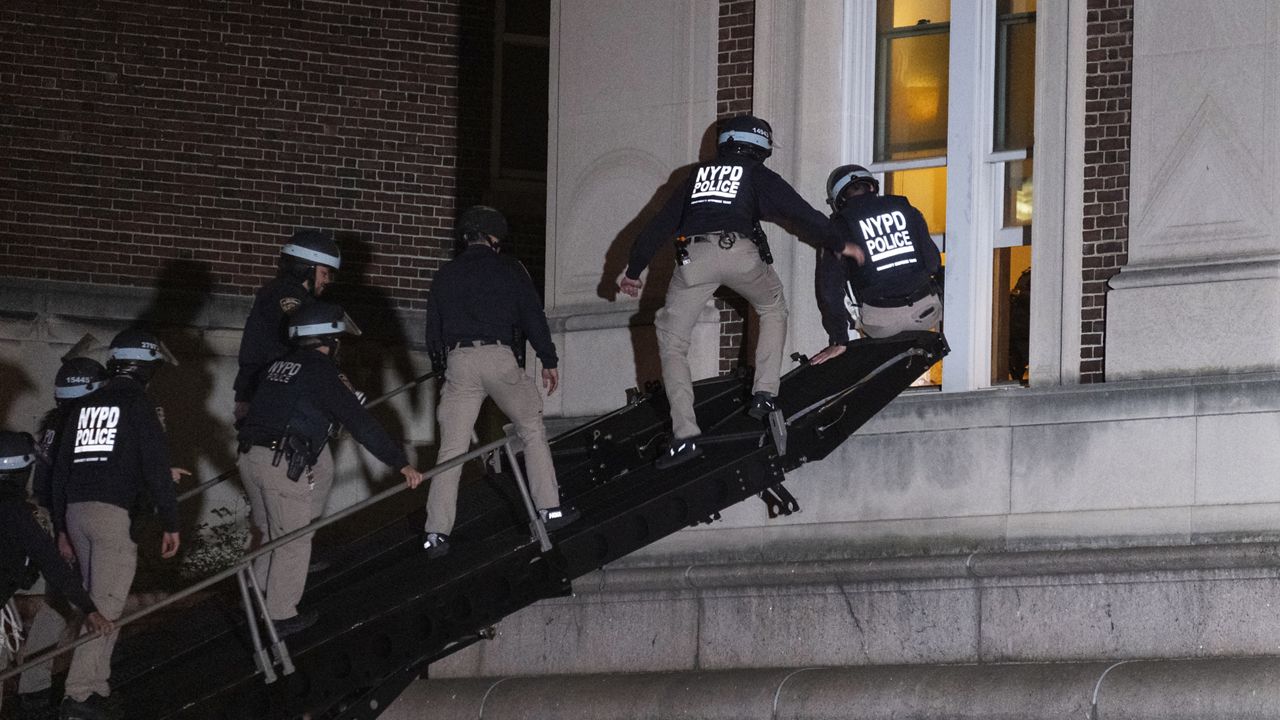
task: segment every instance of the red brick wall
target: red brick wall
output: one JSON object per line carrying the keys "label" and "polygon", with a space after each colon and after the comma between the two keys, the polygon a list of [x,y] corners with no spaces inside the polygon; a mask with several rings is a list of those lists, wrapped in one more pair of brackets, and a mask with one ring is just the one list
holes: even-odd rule
{"label": "red brick wall", "polygon": [[[755,11],[755,0],[720,0],[719,21],[717,114],[720,118],[752,112]],[[730,372],[745,361],[751,362],[744,357],[746,324],[744,314],[749,307],[748,303],[727,291],[722,291],[723,296],[716,299],[721,318],[720,347],[720,370],[722,374]]]}
{"label": "red brick wall", "polygon": [[1087,23],[1083,252],[1081,339],[1081,383],[1095,383],[1105,380],[1105,315],[1108,281],[1127,260],[1128,245],[1133,19],[1133,0],[1088,0]]}
{"label": "red brick wall", "polygon": [[478,198],[460,198],[459,174],[479,160],[470,152],[460,164],[458,146],[458,46],[463,0],[407,0],[393,5],[350,1],[243,0],[200,4],[157,4],[103,0],[92,3],[8,3],[0,12],[0,262],[11,276],[113,285],[156,285],[178,268],[199,268],[216,292],[247,294],[272,274],[280,243],[299,225],[338,230],[351,261],[342,279],[379,286],[396,308],[421,307],[430,275],[447,255],[455,206]]}

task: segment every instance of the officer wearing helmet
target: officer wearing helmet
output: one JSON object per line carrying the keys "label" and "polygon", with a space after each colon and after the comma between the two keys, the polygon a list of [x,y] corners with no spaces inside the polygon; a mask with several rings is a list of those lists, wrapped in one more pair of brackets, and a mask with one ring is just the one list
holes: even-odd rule
{"label": "officer wearing helmet", "polygon": [[94,392],[105,384],[108,378],[107,370],[99,362],[87,357],[67,358],[61,365],[54,379],[54,393],[55,407],[46,413],[37,436],[37,456],[40,461],[35,465],[33,477],[33,496],[41,507],[52,510],[52,463],[57,454],[57,441],[66,417],[65,409],[70,403]]}
{"label": "officer wearing helmet", "polygon": [[[435,366],[446,371],[437,415],[441,435],[437,461],[444,462],[468,451],[474,425],[486,396],[491,398],[512,422],[525,447],[524,454],[531,495],[549,531],[560,529],[577,519],[578,511],[560,506],[559,491],[542,417],[543,399],[537,387],[523,369],[525,337],[542,363],[542,384],[550,395],[558,386],[558,358],[538,293],[526,269],[516,260],[499,254],[500,243],[508,234],[507,220],[494,208],[474,205],[460,214],[455,231],[464,246],[460,254],[437,271],[427,303],[426,344]],[[455,520],[458,485],[463,468],[456,467],[431,479],[427,509],[425,550],[433,558],[447,553]]]}
{"label": "officer wearing helmet", "polygon": [[851,317],[845,306],[846,287],[851,286],[859,309],[858,330],[869,337],[882,338],[906,331],[933,329],[941,319],[942,304],[932,277],[940,268],[940,255],[921,213],[904,196],[879,195],[879,181],[860,165],[843,165],[832,171],[827,182],[828,201],[834,212],[831,221],[834,234],[851,244],[855,251],[844,258],[823,250],[815,271],[816,296],[830,344],[811,360],[818,365],[843,353],[848,343]]}
{"label": "officer wearing helmet", "polygon": [[[85,397],[100,388],[108,378],[106,369],[95,360],[85,357],[73,357],[63,362],[54,378],[54,407],[43,417],[35,448],[37,461],[31,467],[33,496],[40,507],[51,513],[52,504],[52,474],[53,460],[57,455],[61,429],[66,419],[66,407],[73,401]],[[64,594],[58,592],[56,583],[49,582],[45,588],[44,598],[28,631],[25,653],[34,654],[53,646],[61,639],[69,623],[77,622],[76,613]],[[18,684],[18,702],[21,717],[42,717],[56,715],[56,706],[50,696],[52,664],[51,660],[23,673]],[[61,544],[69,548],[69,541],[64,535]],[[81,583],[75,578],[76,587]]]}
{"label": "officer wearing helmet", "polygon": [[[252,522],[263,541],[272,541],[307,525],[322,507],[333,479],[333,463],[326,445],[331,423],[341,423],[357,441],[388,466],[398,470],[412,488],[421,482],[421,474],[409,463],[402,448],[375,421],[340,376],[336,360],[343,333],[360,334],[340,306],[317,299],[298,308],[289,318],[288,331],[294,350],[266,366],[239,433],[238,467],[250,500]],[[297,606],[305,586],[313,538],[308,535],[255,560],[254,570],[260,585],[264,588],[267,611],[282,636],[298,632],[317,620],[313,612],[299,614]]]}
{"label": "officer wearing helmet", "polygon": [[655,319],[665,389],[671,410],[673,437],[667,453],[655,464],[664,470],[702,455],[695,439],[701,434],[693,409],[693,395],[688,353],[693,330],[702,309],[721,285],[727,286],[749,301],[759,315],[751,416],[762,419],[775,409],[774,398],[778,390],[788,316],[782,283],[769,264],[772,259],[763,246],[757,247],[760,220],[790,224],[807,241],[838,254],[846,250],[828,231],[827,219],[803,199],[785,180],[762,164],[772,151],[772,131],[768,122],[747,114],[722,120],[718,128],[717,155],[713,161],[695,165],[688,178],[635,239],[619,291],[638,298],[642,287],[641,276],[661,243],[676,239],[678,263],[663,307]]}
{"label": "officer wearing helmet", "polygon": [[[60,536],[65,534],[80,565],[82,577],[94,602],[105,617],[114,621],[121,615],[136,571],[137,551],[131,536],[131,510],[146,496],[157,510],[162,528],[161,556],[168,559],[177,553],[180,543],[177,501],[171,474],[167,441],[155,408],[144,392],[159,367],[173,360],[157,337],[144,330],[129,328],[112,339],[107,369],[110,379],[98,391],[69,401],[53,470],[53,523]],[[105,700],[109,696],[110,661],[116,637],[115,633],[79,646],[73,656],[61,712],[63,718],[96,720],[111,715]]]}
{"label": "officer wearing helmet", "polygon": [[[49,586],[67,598],[86,616],[85,621],[92,633],[106,633],[112,630],[112,623],[102,615],[74,572],[59,554],[50,536],[35,518],[34,508],[27,503],[26,484],[37,457],[33,439],[27,434],[0,430],[0,608],[4,608],[16,591],[30,587],[39,575],[43,575]],[[46,686],[42,692],[20,689],[18,717],[51,717],[53,709]],[[0,669],[7,664],[8,645],[0,639]]]}
{"label": "officer wearing helmet", "polygon": [[286,334],[286,317],[313,298],[320,297],[334,280],[341,265],[341,254],[337,243],[331,236],[318,230],[306,229],[297,231],[281,249],[277,277],[259,289],[245,326],[239,351],[239,371],[234,382],[236,420],[243,419],[262,371],[266,366],[288,353],[290,348]]}

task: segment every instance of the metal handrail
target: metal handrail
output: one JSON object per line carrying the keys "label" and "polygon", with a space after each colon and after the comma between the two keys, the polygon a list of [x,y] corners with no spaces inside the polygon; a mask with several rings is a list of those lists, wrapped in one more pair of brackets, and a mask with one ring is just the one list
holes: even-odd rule
{"label": "metal handrail", "polygon": [[[242,558],[233,566],[115,622],[116,631],[145,617],[185,599],[244,570],[257,558],[295,540],[315,532],[374,504],[408,489],[405,484],[398,482],[394,486],[364,500],[268,543]],[[69,644],[47,650],[13,668],[0,672],[0,682],[44,663],[100,636],[96,633],[82,635]],[[435,466],[422,475],[425,480],[462,465],[471,460],[515,442],[519,439],[509,435]]]}
{"label": "metal handrail", "polygon": [[[365,407],[370,409],[412,388],[440,375],[442,371],[432,370],[368,402]],[[233,467],[209,480],[201,482],[189,490],[179,494],[176,499],[179,503],[201,494],[208,489],[230,479],[238,474],[238,468]]]}

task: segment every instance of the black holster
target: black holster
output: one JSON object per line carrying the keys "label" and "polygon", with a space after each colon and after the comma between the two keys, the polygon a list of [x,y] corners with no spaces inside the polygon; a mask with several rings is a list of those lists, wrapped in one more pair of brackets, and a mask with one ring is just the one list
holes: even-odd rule
{"label": "black holster", "polygon": [[512,326],[512,343],[511,348],[519,368],[524,369],[526,365],[526,340],[524,334],[519,326]]}
{"label": "black holster", "polygon": [[440,351],[429,352],[429,357],[431,361],[433,371],[442,373],[446,370],[447,364],[447,350],[438,350]]}
{"label": "black holster", "polygon": [[287,462],[286,476],[292,481],[297,482],[305,471],[314,464],[310,441],[301,435],[286,435],[280,441],[272,459],[272,466],[279,466],[282,456]]}
{"label": "black holster", "polygon": [[751,239],[756,246],[762,261],[767,265],[772,265],[774,261],[768,242],[767,236],[758,220],[754,225],[751,235]]}
{"label": "black holster", "polygon": [[690,257],[688,249],[690,243],[690,239],[684,236],[679,236],[675,242],[675,255],[677,266],[682,266],[690,263]]}

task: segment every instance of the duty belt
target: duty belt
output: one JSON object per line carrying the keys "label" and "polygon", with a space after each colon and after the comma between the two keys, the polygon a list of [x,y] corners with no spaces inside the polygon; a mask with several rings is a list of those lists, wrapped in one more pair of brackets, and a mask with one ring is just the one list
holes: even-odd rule
{"label": "duty belt", "polygon": [[864,300],[862,304],[887,308],[908,306],[934,293],[934,289],[931,283],[925,283],[922,287],[911,293],[905,296],[899,297],[888,297]]}
{"label": "duty belt", "polygon": [[283,437],[275,437],[277,438],[263,439],[240,440],[238,444],[238,453],[243,454],[248,453],[252,447],[262,447],[274,451],[279,449],[282,445],[283,441]]}
{"label": "duty belt", "polygon": [[731,249],[737,241],[748,238],[745,234],[734,231],[721,232],[717,231],[686,236],[688,241],[693,243],[706,242],[715,242],[723,249]]}
{"label": "duty belt", "polygon": [[492,339],[478,340],[460,341],[453,344],[448,349],[453,350],[464,348],[477,347],[491,345],[495,345],[510,346],[507,342]]}

